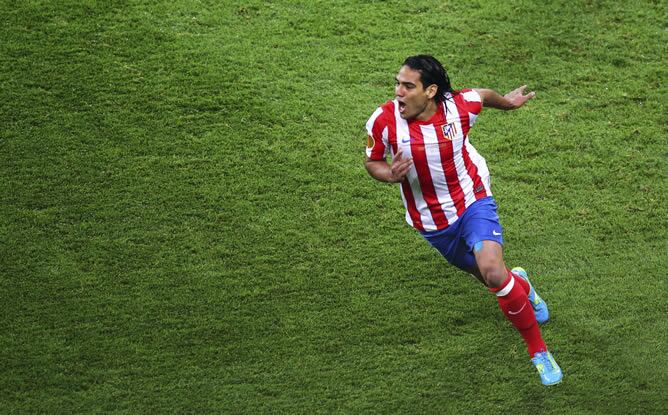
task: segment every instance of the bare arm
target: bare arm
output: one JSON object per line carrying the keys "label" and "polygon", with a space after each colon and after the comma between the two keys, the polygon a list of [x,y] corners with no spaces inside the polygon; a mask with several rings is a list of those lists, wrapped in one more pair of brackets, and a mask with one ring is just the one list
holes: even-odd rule
{"label": "bare arm", "polygon": [[510,110],[519,108],[535,96],[535,92],[529,92],[528,94],[524,95],[526,84],[510,92],[503,96],[491,89],[475,89],[482,98],[483,107],[488,107],[505,110]]}
{"label": "bare arm", "polygon": [[369,174],[375,179],[383,182],[396,183],[402,182],[413,163],[412,158],[402,158],[402,153],[400,149],[393,159],[391,165],[385,160],[372,160],[368,157],[366,157],[365,166]]}

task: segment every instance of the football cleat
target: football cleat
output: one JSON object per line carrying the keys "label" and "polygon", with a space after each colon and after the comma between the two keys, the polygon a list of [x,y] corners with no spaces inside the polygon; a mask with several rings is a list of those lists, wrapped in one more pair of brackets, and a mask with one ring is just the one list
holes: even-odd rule
{"label": "football cleat", "polygon": [[547,386],[556,384],[561,382],[563,375],[561,369],[549,351],[537,352],[531,360],[538,371],[541,379],[542,384]]}
{"label": "football cleat", "polygon": [[530,291],[528,297],[534,311],[536,319],[539,324],[543,324],[549,320],[549,313],[548,308],[545,302],[537,293],[530,281],[526,272],[523,268],[519,267],[515,267],[510,271],[514,274],[518,276],[528,282],[530,287]]}

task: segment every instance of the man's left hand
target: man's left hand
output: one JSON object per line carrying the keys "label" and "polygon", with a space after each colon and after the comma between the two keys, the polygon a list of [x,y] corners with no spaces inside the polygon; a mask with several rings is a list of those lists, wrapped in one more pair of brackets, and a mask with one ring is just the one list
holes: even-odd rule
{"label": "man's left hand", "polygon": [[528,85],[524,85],[508,93],[504,96],[512,105],[513,109],[517,109],[523,105],[529,100],[536,96],[534,91],[530,92],[524,96],[524,92],[527,86]]}

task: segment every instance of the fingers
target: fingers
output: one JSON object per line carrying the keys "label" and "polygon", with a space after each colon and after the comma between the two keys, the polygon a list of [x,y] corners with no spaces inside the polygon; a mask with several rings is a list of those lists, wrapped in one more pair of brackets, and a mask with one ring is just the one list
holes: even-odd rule
{"label": "fingers", "polygon": [[526,96],[528,100],[529,99],[533,98],[536,95],[534,91],[532,91],[525,95],[525,91],[527,87],[527,85],[523,85],[517,89],[520,94],[520,96]]}
{"label": "fingers", "polygon": [[393,163],[392,168],[393,173],[396,172],[402,172],[406,171],[407,172],[413,164],[412,159],[406,159],[396,163]]}
{"label": "fingers", "polygon": [[412,165],[412,157],[409,157],[404,159],[403,156],[403,152],[400,148],[394,156],[393,155],[392,165],[393,167],[397,167],[402,166],[407,164],[408,166]]}
{"label": "fingers", "polygon": [[529,100],[535,97],[535,92],[531,91],[525,95],[525,90],[526,92],[527,85],[522,85],[505,96],[513,103],[513,109],[519,108],[523,105]]}
{"label": "fingers", "polygon": [[392,169],[392,180],[395,182],[401,182],[409,172],[411,166],[410,164],[406,164],[406,165],[401,166],[396,169]]}
{"label": "fingers", "polygon": [[527,85],[523,85],[512,91],[509,95],[522,96],[522,97],[527,96],[532,99],[535,95],[535,92],[532,91],[525,95],[525,90],[526,92]]}
{"label": "fingers", "polygon": [[408,158],[400,161],[395,165],[396,168],[400,170],[408,170],[413,164],[412,158]]}
{"label": "fingers", "polygon": [[391,170],[392,180],[396,182],[401,182],[413,165],[413,159],[410,157],[403,159],[401,157],[401,151],[398,151],[394,158],[391,166]]}

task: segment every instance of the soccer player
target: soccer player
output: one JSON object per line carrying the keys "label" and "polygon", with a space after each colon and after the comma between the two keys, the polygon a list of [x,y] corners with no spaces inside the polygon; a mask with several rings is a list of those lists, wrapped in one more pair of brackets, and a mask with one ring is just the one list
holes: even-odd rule
{"label": "soccer player", "polygon": [[[546,322],[549,316],[546,304],[538,295],[523,268],[507,269],[502,256],[502,230],[490,186],[490,175],[485,160],[469,142],[468,134],[483,107],[510,110],[519,108],[534,96],[535,92],[525,93],[526,85],[502,95],[490,89],[473,89],[453,90],[448,75],[439,61],[427,54],[407,57],[396,76],[395,98],[378,107],[366,124],[368,135],[365,166],[371,176],[380,181],[400,184],[401,194],[406,210],[406,220],[413,227],[452,264],[476,277],[495,295],[504,314],[524,339],[532,362],[537,369],[543,384],[549,385],[561,382],[562,372],[544,342],[538,324]],[[389,153],[393,157],[390,164],[386,158]]]}

